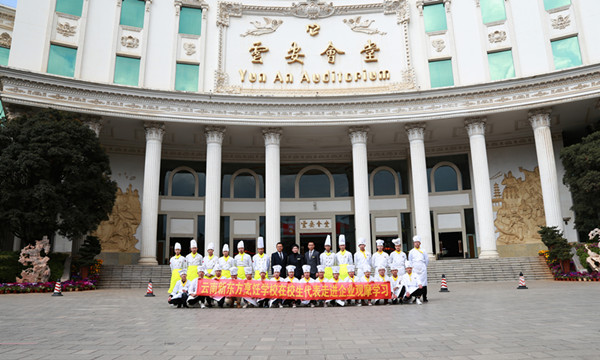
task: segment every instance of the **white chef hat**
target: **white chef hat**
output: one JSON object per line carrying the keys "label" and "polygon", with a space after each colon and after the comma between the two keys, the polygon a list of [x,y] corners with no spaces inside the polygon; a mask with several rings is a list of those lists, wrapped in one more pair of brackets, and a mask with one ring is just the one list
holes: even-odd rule
{"label": "white chef hat", "polygon": [[369,272],[370,274],[371,270],[371,267],[367,265],[362,268],[362,269],[364,273]]}
{"label": "white chef hat", "polygon": [[174,246],[174,250],[178,250],[177,249],[181,250],[181,244],[178,242],[176,242]]}
{"label": "white chef hat", "polygon": [[364,238],[359,238],[358,243],[358,245],[366,245],[366,239]]}
{"label": "white chef hat", "polygon": [[381,270],[385,270],[387,269],[383,266],[378,266],[377,269],[377,271]]}
{"label": "white chef hat", "polygon": [[286,269],[288,273],[290,272],[294,272],[296,267],[293,265],[288,265],[286,268]]}
{"label": "white chef hat", "polygon": [[250,267],[244,267],[244,272],[246,275],[251,274],[252,274],[252,268]]}
{"label": "white chef hat", "polygon": [[239,241],[237,246],[238,250],[240,248],[244,248],[244,243],[243,241]]}
{"label": "white chef hat", "polygon": [[413,242],[422,242],[420,235],[415,235],[413,238]]}
{"label": "white chef hat", "polygon": [[393,239],[392,242],[395,245],[401,245],[401,239],[399,238],[395,238],[397,239]]}
{"label": "white chef hat", "polygon": [[336,273],[338,274],[340,273],[340,269],[339,266],[333,266],[332,269],[332,273]]}
{"label": "white chef hat", "polygon": [[229,251],[229,246],[228,244],[224,244],[223,248],[222,249],[223,252],[227,251],[228,253]]}
{"label": "white chef hat", "polygon": [[211,241],[208,245],[207,250],[214,250],[214,243],[212,242]]}
{"label": "white chef hat", "polygon": [[197,244],[196,240],[194,239],[193,238],[190,242],[190,248],[195,248],[193,247],[197,248],[198,247]]}
{"label": "white chef hat", "polygon": [[273,268],[273,272],[281,272],[282,266],[280,265],[274,265]]}
{"label": "white chef hat", "polygon": [[390,271],[395,271],[393,270],[399,271],[399,267],[395,265],[394,265],[390,267]]}
{"label": "white chef hat", "polygon": [[345,236],[345,235],[341,234],[343,235],[339,235],[338,244],[339,245],[346,245]]}
{"label": "white chef hat", "polygon": [[213,271],[222,271],[222,269],[220,265],[218,264],[217,264],[213,267]]}
{"label": "white chef hat", "polygon": [[257,249],[262,248],[264,249],[265,248],[264,241],[263,237],[258,237],[257,242]]}
{"label": "white chef hat", "polygon": [[355,266],[353,265],[348,265],[347,267],[347,271],[350,272],[355,272]]}
{"label": "white chef hat", "polygon": [[325,242],[325,244],[323,245],[328,246],[328,245],[331,246],[331,236],[329,235],[327,235]]}
{"label": "white chef hat", "polygon": [[238,268],[236,267],[231,267],[229,270],[231,275],[233,275],[237,276],[238,272]]}
{"label": "white chef hat", "polygon": [[205,267],[201,265],[202,266],[198,266],[197,271],[198,273],[201,272],[205,273],[206,272],[206,268]]}
{"label": "white chef hat", "polygon": [[181,269],[179,272],[180,275],[187,275],[187,269]]}
{"label": "white chef hat", "polygon": [[309,265],[303,265],[302,268],[303,272],[310,272],[311,270],[311,266]]}
{"label": "white chef hat", "polygon": [[383,246],[384,244],[384,240],[378,239],[376,241],[376,245],[379,246]]}
{"label": "white chef hat", "polygon": [[317,271],[320,272],[324,272],[325,270],[325,266],[323,265],[317,265]]}
{"label": "white chef hat", "polygon": [[412,268],[412,264],[411,262],[407,260],[405,263],[405,268]]}

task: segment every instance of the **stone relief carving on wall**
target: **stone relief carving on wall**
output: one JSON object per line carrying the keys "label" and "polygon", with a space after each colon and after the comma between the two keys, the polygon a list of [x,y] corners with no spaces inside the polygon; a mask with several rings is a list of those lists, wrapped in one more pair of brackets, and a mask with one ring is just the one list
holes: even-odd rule
{"label": "stone relief carving on wall", "polygon": [[260,21],[253,21],[249,22],[256,28],[254,29],[249,29],[244,33],[239,35],[242,37],[245,37],[249,35],[255,36],[266,35],[264,34],[274,33],[279,27],[283,22],[283,20],[277,19],[272,19],[268,17],[263,17],[265,22],[263,23]]}
{"label": "stone relief carving on wall", "polygon": [[184,43],[183,46],[184,52],[185,50],[186,55],[190,56],[196,53],[196,45],[193,43]]}
{"label": "stone relief carving on wall", "polygon": [[308,1],[297,3],[292,3],[291,9],[289,11],[290,14],[298,17],[302,17],[312,19],[316,19],[321,18],[328,17],[334,14],[336,10],[332,3],[319,2],[318,0],[306,0]]}
{"label": "stone relief carving on wall", "polygon": [[128,36],[122,36],[121,39],[121,45],[125,47],[134,49],[138,47],[139,47],[139,39],[130,35]]}
{"label": "stone relief carving on wall", "polygon": [[432,41],[432,47],[438,52],[440,52],[444,50],[446,46],[445,45],[445,41],[442,39],[437,39]]}
{"label": "stone relief carving on wall", "polygon": [[367,20],[361,21],[361,16],[351,18],[347,19],[343,19],[343,22],[349,26],[352,31],[357,32],[365,33],[371,35],[379,34],[380,35],[386,35],[387,33],[379,30],[370,28],[371,24],[376,20]]}
{"label": "stone relief carving on wall", "polygon": [[493,208],[497,213],[495,221],[496,230],[499,234],[497,241],[498,244],[506,245],[511,244],[523,244],[536,243],[540,242],[540,238],[537,232],[539,226],[545,225],[545,217],[539,170],[536,166],[532,172],[519,166],[519,171],[524,174],[524,179],[520,177],[516,178],[511,171],[505,174],[501,184],[505,186],[501,193],[497,182],[494,186]]}
{"label": "stone relief carving on wall", "polygon": [[560,15],[556,18],[551,20],[552,26],[554,29],[558,29],[560,30],[564,29],[569,26],[571,22],[570,18],[570,14],[565,16]]}
{"label": "stone relief carving on wall", "polygon": [[70,25],[70,24],[66,22],[64,23],[58,23],[57,25],[56,32],[66,37],[70,37],[75,35],[77,26],[75,25]]}
{"label": "stone relief carving on wall", "polygon": [[493,32],[492,31],[489,35],[488,33],[488,38],[490,43],[498,43],[502,42],[506,40],[507,36],[505,31],[497,30]]}
{"label": "stone relief carving on wall", "polygon": [[10,48],[12,43],[12,39],[11,35],[6,32],[5,32],[0,35],[0,45],[1,47]]}
{"label": "stone relief carving on wall", "polygon": [[140,252],[134,247],[138,241],[134,236],[141,221],[141,207],[138,190],[132,190],[132,185],[130,184],[125,193],[118,187],[115,203],[108,220],[101,223],[96,231],[93,235],[99,238],[103,252]]}

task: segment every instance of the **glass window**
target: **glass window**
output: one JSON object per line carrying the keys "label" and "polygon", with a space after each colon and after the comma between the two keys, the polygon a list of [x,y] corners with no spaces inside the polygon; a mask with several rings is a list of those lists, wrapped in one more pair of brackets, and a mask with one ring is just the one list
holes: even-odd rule
{"label": "glass window", "polygon": [[0,48],[0,65],[5,66],[9,65],[8,64],[8,62],[10,50],[9,48],[1,47]]}
{"label": "glass window", "polygon": [[145,0],[122,0],[120,24],[139,28],[143,28],[144,23],[145,7]]}
{"label": "glass window", "polygon": [[429,61],[430,81],[432,89],[433,88],[450,86],[454,85],[453,73],[452,68],[452,64],[451,60],[443,60],[439,61]]}
{"label": "glass window", "polygon": [[193,196],[195,195],[194,191],[196,186],[194,174],[186,171],[181,171],[173,175],[172,184],[172,196]]}
{"label": "glass window", "polygon": [[544,0],[544,4],[545,10],[549,10],[560,7],[566,6],[571,4],[571,0]]}
{"label": "glass window", "polygon": [[253,175],[248,173],[244,173],[236,176],[234,180],[234,198],[256,198],[256,180]]}
{"label": "glass window", "polygon": [[381,170],[376,173],[373,177],[373,196],[391,195],[396,195],[395,186],[395,179],[393,175],[390,171],[385,170]]}
{"label": "glass window", "polygon": [[331,196],[330,181],[329,177],[323,172],[319,170],[313,169],[315,170],[310,170],[304,173],[300,179],[299,184],[299,198],[308,198],[329,197]]}
{"label": "glass window", "polygon": [[446,14],[443,2],[438,4],[428,5],[423,7],[423,14],[426,32],[433,32],[438,31],[447,30]]}
{"label": "glass window", "polygon": [[348,175],[344,173],[345,174],[332,174],[334,181],[334,187],[335,197],[349,197],[350,195],[350,188],[349,184]]}
{"label": "glass window", "polygon": [[435,191],[437,192],[450,191],[458,191],[458,181],[457,174],[454,168],[450,166],[441,166],[435,171],[434,175]]}
{"label": "glass window", "polygon": [[184,64],[178,63],[176,65],[176,71],[175,90],[182,91],[197,92],[198,90],[199,69],[199,65]]}
{"label": "glass window", "polygon": [[488,59],[490,75],[491,80],[499,80],[511,78],[515,78],[515,73],[512,53],[511,49],[506,51],[496,52],[492,53],[488,53]]}
{"label": "glass window", "polygon": [[199,197],[203,197],[205,196],[206,186],[206,174],[203,172],[197,172],[199,183],[198,195]]}
{"label": "glass window", "polygon": [[56,5],[56,12],[58,12],[72,15],[81,17],[82,13],[83,4],[83,0],[57,0]]}
{"label": "glass window", "polygon": [[296,175],[294,174],[285,174],[280,175],[280,197],[283,198],[295,198],[295,181]]}
{"label": "glass window", "polygon": [[182,7],[180,13],[179,29],[179,33],[182,34],[201,35],[202,9],[196,8]]}
{"label": "glass window", "polygon": [[572,37],[559,40],[552,41],[551,44],[554,61],[555,69],[558,70],[572,67],[582,65],[581,55],[577,36]]}
{"label": "glass window", "polygon": [[140,59],[120,56],[117,56],[116,58],[114,78],[114,83],[124,85],[137,86],[139,82],[139,75]]}
{"label": "glass window", "polygon": [[480,4],[483,23],[488,23],[505,20],[506,19],[505,6],[504,4],[505,0],[480,0]]}
{"label": "glass window", "polygon": [[62,46],[51,44],[50,49],[48,63],[47,72],[51,74],[73,77],[74,75],[76,58],[77,54],[77,49]]}

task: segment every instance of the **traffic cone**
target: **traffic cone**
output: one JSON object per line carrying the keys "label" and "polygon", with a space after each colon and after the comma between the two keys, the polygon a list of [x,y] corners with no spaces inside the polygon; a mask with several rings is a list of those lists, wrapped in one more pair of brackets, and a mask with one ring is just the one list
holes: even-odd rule
{"label": "traffic cone", "polygon": [[150,278],[148,285],[147,292],[145,296],[146,297],[154,297],[155,295],[153,294],[152,283],[151,279]]}
{"label": "traffic cone", "polygon": [[62,286],[59,278],[55,284],[55,286],[54,291],[52,296],[63,296],[62,293]]}
{"label": "traffic cone", "polygon": [[521,272],[520,271],[519,278],[519,287],[518,285],[517,289],[528,289],[528,287],[526,285],[523,273]]}
{"label": "traffic cone", "polygon": [[441,288],[439,292],[449,292],[449,291],[446,280],[444,273],[443,275],[442,273]]}

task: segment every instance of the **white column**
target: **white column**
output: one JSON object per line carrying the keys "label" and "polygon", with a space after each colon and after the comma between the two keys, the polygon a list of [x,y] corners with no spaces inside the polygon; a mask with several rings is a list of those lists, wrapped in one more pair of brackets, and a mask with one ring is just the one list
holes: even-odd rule
{"label": "white column", "polygon": [[207,251],[208,243],[213,242],[217,253],[220,251],[220,227],[221,205],[221,175],[222,153],[222,144],[224,136],[225,127],[209,126],[205,129],[206,143],[207,141],[206,164],[205,199],[205,236],[204,255]]}
{"label": "white column", "polygon": [[372,248],[371,243],[370,212],[369,203],[369,178],[367,152],[367,139],[368,127],[353,127],[349,129],[349,135],[352,145],[353,172],[354,190],[354,202],[356,237],[356,251],[358,251],[358,239],[362,238],[366,239],[366,250],[371,251]]}
{"label": "white column", "polygon": [[489,170],[485,138],[486,118],[465,119],[465,127],[469,136],[472,163],[474,196],[476,203],[476,219],[478,223],[479,237],[478,241],[480,248],[479,258],[499,258],[496,246],[495,228],[493,221],[493,215],[491,189],[489,178]]}
{"label": "white column", "polygon": [[[416,231],[416,235],[420,236],[422,240],[422,248],[427,251],[430,258],[433,258],[431,232],[430,209],[429,202],[426,160],[424,143],[425,123],[415,123],[404,126],[410,143],[411,170],[413,191],[412,195]],[[408,242],[408,239],[403,240]]]}
{"label": "white column", "polygon": [[270,254],[276,251],[276,245],[280,240],[281,228],[280,205],[280,144],[282,129],[278,128],[269,128],[263,130],[263,134],[265,143],[265,190],[265,218],[266,222],[265,227],[265,253]]}
{"label": "white column", "polygon": [[556,226],[559,230],[563,231],[563,223],[560,202],[557,172],[550,128],[551,118],[551,109],[540,109],[529,112],[529,119],[533,129],[541,183],[546,223],[546,226]]}
{"label": "white column", "polygon": [[142,236],[139,265],[157,265],[156,253],[157,241],[157,224],[160,176],[160,169],[162,140],[164,133],[164,125],[161,123],[145,123],[146,145],[144,175],[142,209]]}

